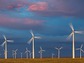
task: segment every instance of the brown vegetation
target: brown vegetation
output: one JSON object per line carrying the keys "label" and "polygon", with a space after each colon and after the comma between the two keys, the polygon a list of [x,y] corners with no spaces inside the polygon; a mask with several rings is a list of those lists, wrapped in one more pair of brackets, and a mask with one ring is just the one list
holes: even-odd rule
{"label": "brown vegetation", "polygon": [[80,59],[78,58],[74,59],[68,58],[59,58],[61,59],[53,58],[55,59],[49,58],[40,59],[36,58],[38,59],[0,59],[0,63],[84,63],[84,58]]}

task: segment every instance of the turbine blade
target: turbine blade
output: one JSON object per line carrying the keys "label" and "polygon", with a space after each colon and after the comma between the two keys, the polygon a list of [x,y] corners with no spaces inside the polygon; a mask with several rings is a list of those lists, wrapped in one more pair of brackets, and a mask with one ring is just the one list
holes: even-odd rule
{"label": "turbine blade", "polygon": [[28,41],[29,45],[32,41],[33,39],[33,37]]}
{"label": "turbine blade", "polygon": [[75,49],[78,50],[80,50],[80,48]]}
{"label": "turbine blade", "polygon": [[84,54],[84,50],[81,49],[81,50]]}
{"label": "turbine blade", "polygon": [[57,49],[58,51],[58,48],[54,48]]}
{"label": "turbine blade", "polygon": [[27,53],[27,51],[24,52]]}
{"label": "turbine blade", "polygon": [[27,47],[26,50],[27,51],[28,51]]}
{"label": "turbine blade", "polygon": [[41,50],[44,51],[46,50]]}
{"label": "turbine blade", "polygon": [[3,45],[7,42],[4,42],[4,44],[3,42],[1,46],[5,46]]}
{"label": "turbine blade", "polygon": [[3,35],[3,36],[6,42],[6,40],[7,40],[5,35]]}
{"label": "turbine blade", "polygon": [[42,47],[40,47],[40,50],[42,50]]}
{"label": "turbine blade", "polygon": [[72,32],[67,38],[67,40],[69,40],[73,34]]}
{"label": "turbine blade", "polygon": [[32,36],[34,36],[33,31],[32,33],[32,29],[30,32]]}
{"label": "turbine blade", "polygon": [[41,51],[37,52],[40,53],[41,53]]}
{"label": "turbine blade", "polygon": [[63,47],[60,47],[61,50]]}
{"label": "turbine blade", "polygon": [[70,27],[72,30],[73,32],[74,30],[74,28],[72,24],[70,22]]}
{"label": "turbine blade", "polygon": [[83,46],[83,45],[82,43],[80,48],[84,47]]}
{"label": "turbine blade", "polygon": [[15,42],[12,40],[7,40],[7,42]]}
{"label": "turbine blade", "polygon": [[37,36],[36,36],[33,38],[41,39],[41,37]]}
{"label": "turbine blade", "polygon": [[19,49],[14,50],[17,51]]}
{"label": "turbine blade", "polygon": [[75,33],[82,34],[84,33],[84,31],[75,31]]}

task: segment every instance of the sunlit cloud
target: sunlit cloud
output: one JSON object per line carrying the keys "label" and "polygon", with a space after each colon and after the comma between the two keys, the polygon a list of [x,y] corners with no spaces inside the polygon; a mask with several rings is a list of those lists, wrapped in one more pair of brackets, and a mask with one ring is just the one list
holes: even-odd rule
{"label": "sunlit cloud", "polygon": [[[20,29],[29,29],[43,26],[44,21],[42,20],[36,20],[28,18],[13,18],[12,16],[12,18],[5,16],[0,16],[0,26],[11,28]],[[4,18],[5,18],[5,19],[4,20]]]}
{"label": "sunlit cloud", "polygon": [[49,5],[45,2],[36,2],[38,3],[34,3],[29,6],[28,10],[31,11],[43,11],[47,10],[48,6]]}

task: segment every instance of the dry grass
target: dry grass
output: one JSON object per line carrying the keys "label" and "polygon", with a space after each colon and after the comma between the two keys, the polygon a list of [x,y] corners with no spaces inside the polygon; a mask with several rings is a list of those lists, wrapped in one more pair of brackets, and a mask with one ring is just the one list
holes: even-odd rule
{"label": "dry grass", "polygon": [[0,63],[84,63],[84,58],[80,59],[78,58],[74,59],[68,58],[59,58],[61,59],[53,58],[55,59],[48,58],[40,59],[36,58],[38,59],[5,59],[7,60],[3,59],[0,59]]}

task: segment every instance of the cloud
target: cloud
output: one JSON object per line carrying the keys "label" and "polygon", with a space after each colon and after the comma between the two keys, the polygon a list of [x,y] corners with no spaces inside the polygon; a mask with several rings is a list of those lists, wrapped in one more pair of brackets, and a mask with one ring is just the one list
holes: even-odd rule
{"label": "cloud", "polygon": [[47,10],[48,4],[45,2],[36,2],[38,3],[34,3],[29,6],[28,10],[31,11],[43,11]]}
{"label": "cloud", "polygon": [[[45,2],[47,2],[48,6],[47,6],[47,9],[43,11],[39,10],[39,6],[36,6],[36,5],[32,6],[33,8],[30,7],[30,9],[37,11],[37,14],[40,14],[45,16],[59,16],[59,15],[68,15],[68,16],[84,16],[84,7],[83,6],[84,6],[84,1],[83,0],[44,0]],[[39,11],[38,10],[39,10]]]}
{"label": "cloud", "polygon": [[43,26],[44,21],[42,20],[35,20],[28,18],[15,18],[11,17],[13,18],[1,15],[0,18],[0,26],[9,28],[22,29],[38,29]]}
{"label": "cloud", "polygon": [[57,16],[61,15],[76,16],[84,16],[84,6],[83,8],[84,4],[84,0],[41,0],[43,1],[39,0],[41,1],[35,0],[35,2],[27,0],[0,0],[0,9],[7,9],[12,10],[16,9],[16,8],[20,10],[19,8],[23,8],[27,7],[28,12],[31,11],[41,15],[48,16]]}
{"label": "cloud", "polygon": [[0,0],[0,9],[11,9],[23,7],[27,5],[27,7],[30,3],[29,4],[28,0]]}

